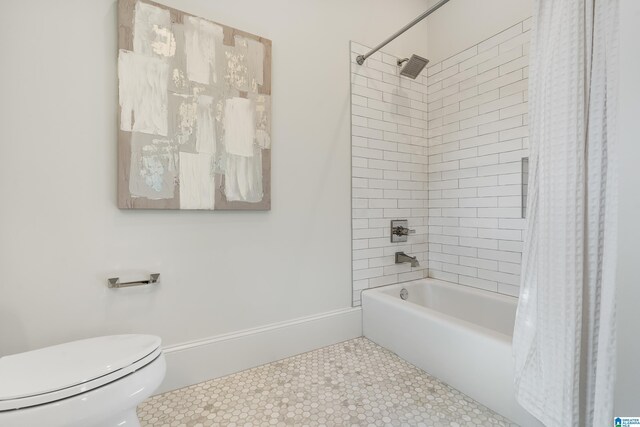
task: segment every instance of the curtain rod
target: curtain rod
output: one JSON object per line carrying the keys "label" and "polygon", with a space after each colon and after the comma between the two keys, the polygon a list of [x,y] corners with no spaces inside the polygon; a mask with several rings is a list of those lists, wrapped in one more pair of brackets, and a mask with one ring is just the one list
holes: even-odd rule
{"label": "curtain rod", "polygon": [[366,59],[395,39],[424,19],[449,1],[450,0],[441,0],[433,6],[428,10],[416,18],[397,32],[374,48],[365,55],[360,55],[356,58],[356,62],[360,65],[364,63]]}

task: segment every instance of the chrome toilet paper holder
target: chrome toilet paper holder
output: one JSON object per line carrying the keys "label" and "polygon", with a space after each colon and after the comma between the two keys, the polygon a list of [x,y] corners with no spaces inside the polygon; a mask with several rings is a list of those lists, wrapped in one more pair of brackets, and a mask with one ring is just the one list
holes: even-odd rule
{"label": "chrome toilet paper holder", "polygon": [[154,284],[158,284],[160,281],[160,273],[153,273],[149,275],[149,280],[136,281],[128,282],[121,283],[119,277],[108,278],[107,282],[108,288],[123,288],[127,287],[140,286]]}

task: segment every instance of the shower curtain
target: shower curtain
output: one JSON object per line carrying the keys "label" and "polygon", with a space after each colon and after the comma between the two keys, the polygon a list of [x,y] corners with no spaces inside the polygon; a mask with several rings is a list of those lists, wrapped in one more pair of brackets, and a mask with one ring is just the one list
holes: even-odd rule
{"label": "shower curtain", "polygon": [[516,396],[521,405],[547,426],[613,426],[613,392],[615,372],[615,313],[616,223],[616,176],[615,172],[618,0],[535,0],[534,7],[530,68],[530,152],[529,199],[520,296],[513,341],[516,376],[515,380]]}

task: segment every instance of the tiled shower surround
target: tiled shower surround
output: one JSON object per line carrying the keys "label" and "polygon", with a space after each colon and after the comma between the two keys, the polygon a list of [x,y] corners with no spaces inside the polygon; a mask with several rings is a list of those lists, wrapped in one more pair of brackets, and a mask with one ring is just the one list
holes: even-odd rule
{"label": "tiled shower surround", "polygon": [[[427,89],[425,77],[421,75],[415,80],[399,76],[395,57],[379,52],[373,55],[361,66],[355,62],[356,55],[368,52],[370,48],[351,42],[352,105],[352,214],[353,236],[353,303],[360,306],[360,291],[368,288],[426,277],[427,267],[427,197],[426,116],[427,106],[425,99]],[[390,223],[391,219],[408,219],[410,228],[416,230],[407,243],[390,243]],[[407,263],[399,265],[394,264],[394,255],[398,250],[417,257],[421,265],[413,268]]]}
{"label": "tiled shower surround", "polygon": [[528,126],[527,107],[529,32],[530,20],[526,20],[472,47],[428,68],[428,139],[429,173],[428,177],[429,201],[429,275],[435,278],[506,294],[518,296],[518,289],[523,235],[522,202],[521,198],[522,158],[528,156]]}
{"label": "tiled shower surround", "polygon": [[[415,81],[397,76],[396,58],[382,53],[371,56],[363,67],[355,64],[355,56],[369,49],[352,42],[352,93],[353,303],[360,306],[360,294],[363,289],[411,280],[428,276],[464,285],[517,296],[523,236],[522,201],[522,158],[528,156],[527,86],[530,18],[513,26],[443,61],[429,65]],[[406,219],[416,232],[406,244],[390,243],[390,219]],[[418,257],[422,266],[412,269],[408,264],[394,265],[393,253],[403,251]]]}

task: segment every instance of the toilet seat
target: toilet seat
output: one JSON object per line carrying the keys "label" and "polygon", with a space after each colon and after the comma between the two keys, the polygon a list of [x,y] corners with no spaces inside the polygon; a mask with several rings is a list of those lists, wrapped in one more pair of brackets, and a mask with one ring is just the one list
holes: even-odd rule
{"label": "toilet seat", "polygon": [[158,337],[147,335],[118,335],[81,340],[28,352],[0,358],[0,412],[8,411],[50,403],[90,391],[113,382],[150,364],[161,355],[160,341]]}

